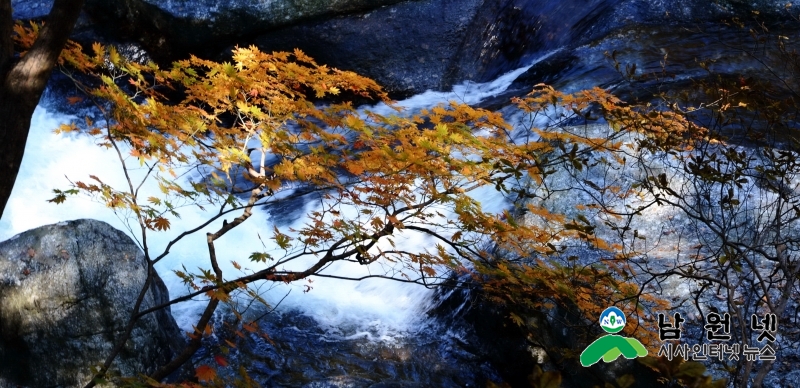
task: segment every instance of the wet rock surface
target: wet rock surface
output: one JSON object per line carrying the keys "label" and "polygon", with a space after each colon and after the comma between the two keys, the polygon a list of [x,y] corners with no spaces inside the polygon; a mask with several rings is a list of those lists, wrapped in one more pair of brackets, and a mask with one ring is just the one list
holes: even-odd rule
{"label": "wet rock surface", "polygon": [[[761,42],[752,36],[748,28],[705,23],[692,26],[677,27],[669,25],[634,26],[616,31],[604,37],[571,48],[567,47],[555,50],[543,56],[513,81],[505,91],[483,101],[480,106],[497,111],[510,106],[509,99],[529,93],[535,85],[543,83],[565,92],[573,92],[598,86],[611,91],[624,101],[631,103],[659,102],[662,95],[695,95],[690,98],[702,103],[695,92],[703,82],[720,77],[732,79],[739,83],[787,85],[787,89],[796,88],[796,79],[783,63],[788,57],[773,50],[764,50]],[[800,36],[800,24],[793,22],[773,22],[768,29],[790,37],[786,44],[788,53],[797,49],[796,37]],[[748,141],[731,134],[738,143]]]}
{"label": "wet rock surface", "polygon": [[[231,48],[236,45],[255,44],[267,51],[300,48],[319,62],[346,70],[352,70],[375,79],[398,97],[421,92],[427,89],[446,90],[455,84],[468,80],[483,82],[494,78],[552,50],[571,49],[608,36],[616,31],[634,26],[669,26],[671,32],[679,28],[736,16],[749,19],[752,9],[772,18],[789,20],[789,14],[784,11],[785,2],[766,0],[754,2],[730,1],[712,2],[692,0],[669,1],[637,0],[614,1],[606,0],[577,1],[467,0],[372,1],[356,0],[325,2],[290,0],[257,2],[233,0],[222,1],[190,0],[155,1],[151,0],[87,0],[85,12],[94,31],[75,30],[83,41],[104,40],[137,42],[157,60],[165,64],[192,54],[207,58],[222,59],[229,57]],[[41,18],[49,8],[50,1],[15,0],[14,5],[16,18]]]}
{"label": "wet rock surface", "polygon": [[284,51],[299,47],[318,61],[342,69],[350,70],[375,79],[385,88],[399,97],[422,92],[428,89],[441,90],[451,85],[445,78],[447,73],[459,62],[457,55],[464,37],[470,33],[469,28],[473,17],[479,12],[480,0],[429,0],[425,1],[410,1],[358,14],[338,17],[322,21],[303,24],[261,34],[251,41],[266,51],[280,50]]}
{"label": "wet rock surface", "polygon": [[[141,250],[128,236],[103,222],[91,220],[78,220],[40,227],[18,235],[0,244],[0,386],[84,386],[91,377],[90,367],[102,363],[123,331],[147,275],[147,267]],[[182,336],[168,308],[143,317],[136,325],[130,339],[113,365],[115,369],[127,376],[152,372],[183,347]],[[142,304],[142,310],[169,301],[167,289],[155,272]]]}
{"label": "wet rock surface", "polygon": [[[251,378],[264,386],[283,387],[412,387],[420,386],[455,387],[485,387],[488,381],[501,381],[494,367],[459,338],[460,334],[434,321],[421,323],[414,331],[387,335],[363,326],[327,328],[301,312],[290,310],[270,313],[257,320],[259,330],[255,332],[240,329],[241,337],[231,328],[232,316],[222,312],[218,314],[215,332],[194,359],[197,365],[206,364],[218,366],[214,356],[222,355],[231,364],[218,371],[229,378],[235,377],[240,366],[246,369]],[[226,340],[236,343],[236,348],[230,347]]]}
{"label": "wet rock surface", "polygon": [[546,371],[558,371],[562,378],[562,387],[586,387],[603,386],[607,383],[614,383],[615,379],[626,374],[632,374],[637,386],[661,387],[665,385],[659,383],[655,374],[635,361],[619,359],[613,363],[599,363],[587,368],[581,367],[574,355],[568,353],[581,354],[583,344],[587,343],[586,336],[600,337],[603,333],[585,322],[567,306],[559,305],[547,313],[527,311],[523,326],[516,325],[510,318],[511,310],[505,306],[487,300],[479,288],[469,289],[471,281],[467,280],[465,284],[467,288],[441,290],[437,297],[439,304],[431,313],[435,320],[444,326],[461,333],[460,338],[466,349],[474,356],[496,369],[502,381],[513,387],[531,386],[529,377],[537,366]]}
{"label": "wet rock surface", "polygon": [[210,57],[229,45],[239,43],[244,39],[267,31],[308,20],[329,18],[337,15],[367,10],[398,2],[398,0],[366,1],[362,0],[324,1],[301,1],[289,0],[267,1],[180,1],[126,0],[122,1],[88,0],[85,9],[94,19],[105,33],[115,36],[126,36],[142,42],[157,59],[168,60],[184,57],[191,53],[199,56]]}
{"label": "wet rock surface", "polygon": [[[595,85],[612,89],[626,101],[649,100],[659,92],[691,88],[693,80],[708,74],[696,64],[707,60],[715,73],[761,77],[759,59],[747,55],[749,31],[715,23],[724,18],[749,15],[754,8],[781,21],[784,1],[659,1],[629,0],[551,1],[467,0],[385,1],[374,7],[358,6],[333,11],[324,7],[321,13],[302,11],[296,17],[278,12],[284,19],[264,22],[249,8],[223,3],[173,1],[158,3],[147,0],[114,2],[89,0],[89,14],[99,23],[96,32],[87,32],[83,39],[98,37],[137,40],[160,61],[180,58],[189,53],[222,59],[234,44],[256,44],[265,50],[303,49],[320,63],[365,74],[378,80],[398,97],[430,89],[444,89],[466,80],[487,81],[544,55],[551,55],[532,66],[505,92],[482,104],[495,110],[508,106],[509,97],[526,94],[533,85],[543,82],[569,92]],[[269,335],[269,340],[252,332],[237,340],[238,347],[231,351],[231,375],[237,365],[245,366],[253,377],[265,386],[484,386],[488,379],[522,386],[536,363],[561,372],[570,386],[594,385],[607,380],[610,371],[596,366],[585,370],[542,357],[537,345],[573,347],[574,333],[562,330],[553,316],[538,316],[535,320],[542,330],[532,340],[509,321],[505,310],[476,299],[476,294],[453,293],[445,298],[424,328],[401,339],[376,340],[376,334],[347,328],[331,331],[298,312],[275,313],[259,320],[262,331]],[[224,339],[239,337],[226,332],[221,324],[215,342],[208,342],[195,361],[212,364]],[[767,379],[774,386],[798,386],[796,372],[782,376],[772,373]],[[269,210],[274,217],[291,219],[302,206]],[[19,11],[31,16],[44,10],[39,2]],[[769,28],[797,35],[797,28],[789,24]],[[626,66],[637,65],[635,80],[625,75]],[[614,52],[622,70],[617,70],[607,54]],[[786,358],[787,368],[798,361]]]}

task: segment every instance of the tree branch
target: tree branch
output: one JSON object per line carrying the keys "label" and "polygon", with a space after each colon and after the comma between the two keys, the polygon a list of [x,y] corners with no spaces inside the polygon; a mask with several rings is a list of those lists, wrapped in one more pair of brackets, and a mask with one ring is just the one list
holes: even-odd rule
{"label": "tree branch", "polygon": [[47,25],[41,30],[38,38],[26,55],[18,62],[12,65],[13,59],[13,46],[11,38],[12,27],[10,0],[0,0],[0,62],[0,115],[0,216],[2,215],[12,191],[23,157],[31,122],[32,115],[47,84],[50,75],[59,55],[64,47],[78,17],[84,0],[55,0],[49,16]]}
{"label": "tree branch", "polygon": [[37,102],[45,87],[54,66],[72,31],[80,13],[84,0],[55,0],[46,23],[40,31],[39,36],[31,48],[10,71],[6,78],[4,86],[34,94]]}

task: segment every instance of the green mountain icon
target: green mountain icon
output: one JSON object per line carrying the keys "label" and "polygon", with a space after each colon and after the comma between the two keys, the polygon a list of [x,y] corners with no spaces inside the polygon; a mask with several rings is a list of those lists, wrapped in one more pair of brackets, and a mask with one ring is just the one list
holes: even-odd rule
{"label": "green mountain icon", "polygon": [[639,357],[648,356],[647,349],[637,339],[624,337],[617,335],[607,335],[597,339],[591,344],[581,353],[580,360],[582,366],[587,367],[597,363],[601,359],[605,362],[610,362],[615,360],[621,355],[628,359],[633,359]]}

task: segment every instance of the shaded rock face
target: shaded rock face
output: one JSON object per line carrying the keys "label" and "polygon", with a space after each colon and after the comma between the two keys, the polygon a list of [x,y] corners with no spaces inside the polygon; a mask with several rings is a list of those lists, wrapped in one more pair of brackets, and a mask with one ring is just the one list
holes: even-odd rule
{"label": "shaded rock face", "polygon": [[[798,86],[796,78],[782,63],[787,59],[775,50],[758,50],[759,43],[750,33],[749,28],[706,24],[701,26],[679,28],[668,24],[635,26],[618,30],[603,37],[568,49],[555,51],[534,64],[514,80],[506,90],[479,103],[482,108],[501,110],[510,106],[509,99],[529,93],[536,84],[544,83],[564,92],[573,92],[597,86],[608,90],[624,101],[644,103],[661,101],[659,94],[666,93],[676,96],[683,92],[695,93],[700,82],[712,74],[737,79],[743,78],[754,84],[758,82],[777,85],[787,85],[794,89]],[[800,28],[796,22],[773,21],[768,27],[772,30],[793,38],[785,46],[788,53],[800,48],[794,39],[800,34]],[[748,142],[741,134],[729,134],[738,142]],[[620,69],[615,69],[610,53],[614,53]],[[635,76],[629,76],[625,73],[635,65]],[[704,62],[711,74],[699,64]]]}
{"label": "shaded rock face", "polygon": [[483,299],[479,291],[455,288],[453,289],[441,288],[437,295],[437,306],[429,312],[432,318],[440,324],[461,333],[463,351],[473,354],[475,358],[481,360],[495,368],[504,382],[516,387],[529,386],[528,376],[533,370],[538,360],[532,353],[525,333],[508,318],[508,311]]}
{"label": "shaded rock face", "polygon": [[302,49],[319,63],[358,73],[373,78],[395,95],[407,95],[430,89],[441,89],[447,72],[453,67],[453,59],[459,50],[473,18],[483,0],[434,0],[412,1],[387,0],[375,1],[356,0],[327,2],[300,1],[240,2],[177,1],[157,2],[149,0],[87,0],[85,10],[93,18],[101,35],[118,39],[136,40],[158,61],[162,63],[192,55],[220,60],[230,57],[230,51],[235,45],[244,46],[255,44],[265,51]]}
{"label": "shaded rock face", "polygon": [[457,54],[482,1],[478,0],[428,0],[424,1],[411,1],[358,14],[338,17],[323,21],[306,23],[260,34],[251,41],[265,51],[286,51],[299,47],[317,61],[338,68],[353,71],[377,80],[383,87],[397,95],[409,95],[431,89],[438,90],[449,86],[447,74],[452,71]]}
{"label": "shaded rock face", "polygon": [[[374,8],[403,1],[403,0],[266,0],[259,1],[243,0],[124,0],[120,1],[96,0],[88,0],[86,9],[114,9],[115,14],[124,16],[132,20],[141,17],[137,12],[143,10],[155,11],[166,17],[182,20],[215,29],[219,33],[247,33],[249,29],[268,29],[293,24],[299,21]],[[54,0],[11,0],[15,19],[34,19],[46,16]],[[244,16],[259,23],[250,25],[239,25],[227,26],[226,23],[237,17]]]}
{"label": "shaded rock face", "polygon": [[520,327],[508,317],[512,311],[507,307],[487,300],[479,288],[441,289],[436,298],[439,305],[428,313],[437,322],[455,332],[459,332],[463,351],[471,354],[474,359],[484,362],[496,370],[503,382],[514,387],[530,386],[530,376],[537,365],[546,371],[558,371],[562,378],[562,387],[577,388],[590,388],[614,383],[617,377],[630,373],[639,387],[666,387],[651,370],[632,360],[619,359],[611,363],[600,362],[587,368],[581,366],[577,358],[587,343],[605,334],[601,331],[588,329],[585,321],[576,314],[576,308],[560,304],[545,313],[532,310],[514,312],[526,318]]}
{"label": "shaded rock face", "polygon": [[210,57],[216,54],[222,49],[264,32],[309,20],[330,18],[347,13],[360,12],[395,3],[402,0],[339,0],[335,1],[309,0],[273,0],[261,1],[239,0],[171,0],[167,1],[147,0],[87,0],[85,9],[109,35],[126,35],[141,41],[157,59],[175,59],[184,57],[191,53],[199,56]]}
{"label": "shaded rock face", "polygon": [[717,20],[737,15],[749,15],[753,8],[772,15],[779,14],[785,2],[766,0],[758,2],[729,1],[715,2],[692,0],[661,1],[653,0],[429,0],[409,1],[385,0],[373,2],[355,1],[318,2],[293,0],[260,2],[190,0],[158,2],[151,0],[87,0],[87,12],[111,34],[127,33],[139,40],[158,59],[175,59],[191,54],[222,59],[234,45],[254,44],[267,51],[300,48],[319,62],[374,78],[397,97],[421,92],[427,89],[444,90],[464,80],[488,81],[551,50],[574,47],[599,39],[620,28],[635,25],[675,25]]}
{"label": "shaded rock face", "polygon": [[220,352],[216,349],[230,341],[236,344],[225,356],[230,363],[227,367],[217,369],[217,373],[229,382],[238,374],[238,368],[244,367],[251,378],[264,387],[297,387],[320,388],[355,387],[486,387],[488,381],[501,381],[492,367],[466,349],[456,334],[444,327],[423,323],[408,332],[391,334],[391,340],[384,333],[360,326],[341,325],[334,327],[321,325],[313,319],[296,310],[269,313],[257,320],[261,332],[268,334],[266,338],[258,333],[245,333],[241,337],[230,331],[233,318],[230,314],[220,313],[215,320],[215,334],[195,356],[195,364],[215,365],[214,355]]}
{"label": "shaded rock face", "polygon": [[504,73],[530,63],[532,59],[555,50],[569,51],[577,47],[606,37],[616,31],[634,26],[660,26],[673,31],[679,31],[675,26],[688,24],[696,28],[698,22],[718,22],[722,19],[737,16],[748,18],[753,10],[757,10],[769,18],[787,19],[788,14],[782,12],[786,2],[768,0],[749,2],[740,1],[652,0],[567,0],[563,1],[541,0],[484,0],[469,28],[461,48],[455,56],[457,60],[445,83],[455,83],[466,79],[482,82],[491,80]]}
{"label": "shaded rock face", "polygon": [[[103,222],[91,220],[78,220],[45,226],[22,233],[0,244],[0,386],[83,386],[91,378],[90,367],[102,363],[121,334],[147,275],[147,266],[142,252],[128,236]],[[146,374],[168,361],[182,345],[182,335],[167,308],[141,318],[112,368],[126,375]],[[153,278],[142,303],[142,310],[168,301],[167,288],[153,271]]]}
{"label": "shaded rock face", "polygon": [[[138,41],[157,61],[165,63],[191,55],[220,60],[229,57],[232,46],[254,44],[267,51],[301,49],[318,61],[341,69],[355,71],[376,80],[397,97],[418,93],[427,89],[446,90],[454,84],[469,80],[483,82],[530,62],[534,58],[556,49],[570,49],[602,38],[624,27],[647,25],[668,26],[718,20],[736,15],[749,17],[751,10],[759,10],[765,17],[788,16],[783,10],[787,1],[769,0],[752,1],[648,0],[417,0],[348,0],[328,1],[306,0],[270,0],[260,1],[238,0],[87,0],[85,10],[95,24],[99,34],[85,34],[87,44],[99,36],[106,39]],[[52,1],[14,0],[15,18],[41,17]]]}
{"label": "shaded rock face", "polygon": [[52,5],[52,0],[46,1],[15,0],[11,1],[13,12],[13,19],[37,19],[45,17],[49,12]]}
{"label": "shaded rock face", "polygon": [[153,5],[175,17],[184,18],[216,25],[221,25],[225,21],[217,19],[227,17],[231,14],[250,14],[261,22],[263,29],[295,23],[300,20],[316,17],[320,17],[372,8],[399,2],[403,0],[268,0],[264,1],[238,0],[170,0],[166,1],[150,0],[142,0],[143,3]]}

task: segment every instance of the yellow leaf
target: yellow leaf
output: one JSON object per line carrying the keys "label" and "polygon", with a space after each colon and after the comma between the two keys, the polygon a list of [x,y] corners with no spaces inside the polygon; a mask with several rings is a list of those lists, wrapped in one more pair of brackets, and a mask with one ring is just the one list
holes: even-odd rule
{"label": "yellow leaf", "polygon": [[518,326],[523,326],[524,322],[522,318],[518,315],[512,312],[511,314],[510,312],[510,317],[514,323]]}

